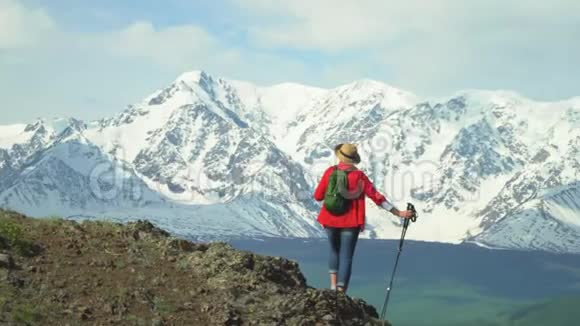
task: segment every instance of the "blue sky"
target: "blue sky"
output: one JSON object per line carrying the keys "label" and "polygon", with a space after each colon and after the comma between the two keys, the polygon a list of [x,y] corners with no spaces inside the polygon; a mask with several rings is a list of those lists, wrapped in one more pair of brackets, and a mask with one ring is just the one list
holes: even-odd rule
{"label": "blue sky", "polygon": [[448,96],[461,89],[510,89],[537,100],[558,100],[580,95],[580,0],[537,1],[461,0],[424,1],[420,0],[396,1],[374,0],[345,1],[317,0],[245,0],[201,1],[169,0],[162,1],[0,0],[0,124],[30,121],[38,117],[74,116],[85,119],[94,119],[112,115],[169,83],[183,71],[202,69],[214,75],[251,81],[261,85],[290,81],[324,87],[332,87],[363,78],[376,79],[426,97]]}

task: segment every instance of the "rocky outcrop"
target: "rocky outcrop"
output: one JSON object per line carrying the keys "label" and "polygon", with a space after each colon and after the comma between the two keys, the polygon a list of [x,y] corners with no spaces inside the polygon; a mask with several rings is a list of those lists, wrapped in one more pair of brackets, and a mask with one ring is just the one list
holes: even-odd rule
{"label": "rocky outcrop", "polygon": [[[0,324],[59,325],[85,323],[93,325],[331,325],[379,325],[375,309],[361,300],[343,296],[337,298],[334,292],[309,287],[297,263],[280,257],[267,257],[236,250],[226,243],[195,243],[170,237],[168,233],[147,222],[140,221],[125,225],[106,222],[76,222],[57,219],[44,220],[25,218],[12,212],[0,211],[0,233],[11,230],[9,235],[0,234],[4,239],[17,238],[20,246],[36,246],[40,249],[29,255],[22,255],[12,241],[4,241],[0,256],[10,261],[10,268],[0,268]],[[339,313],[335,310],[338,301]]]}

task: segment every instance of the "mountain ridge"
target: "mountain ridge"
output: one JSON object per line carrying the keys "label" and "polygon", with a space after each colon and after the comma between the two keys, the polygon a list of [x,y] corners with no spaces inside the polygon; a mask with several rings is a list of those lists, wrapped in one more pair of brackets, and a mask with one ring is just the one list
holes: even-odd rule
{"label": "mountain ridge", "polygon": [[[315,221],[317,206],[311,198],[312,190],[323,170],[333,163],[332,147],[339,142],[358,143],[363,159],[361,165],[377,186],[398,204],[413,200],[421,210],[422,220],[408,234],[410,239],[449,242],[475,241],[493,247],[580,252],[570,241],[580,236],[576,215],[580,200],[566,185],[580,179],[580,98],[551,102],[536,102],[509,91],[482,91],[460,92],[442,101],[425,101],[413,94],[377,81],[361,80],[331,89],[321,89],[292,83],[261,87],[245,82],[214,77],[202,70],[181,74],[171,85],[155,92],[111,118],[88,122],[69,120],[69,132],[82,134],[89,143],[132,169],[136,178],[163,199],[153,220],[163,220],[164,226],[170,225],[172,215],[181,227],[172,230],[188,236],[211,236],[204,228],[235,237],[237,228],[258,236],[323,236]],[[16,127],[0,127],[0,157],[6,157],[5,162],[25,161],[31,157],[17,153],[39,153],[57,137],[49,132],[40,143],[18,135]],[[398,222],[371,205],[365,238],[398,238]],[[19,180],[21,166],[15,163],[0,169],[0,202],[3,207],[26,211],[26,205],[9,201],[3,180]],[[522,237],[532,226],[515,208],[527,203],[536,229],[546,228],[555,232],[534,233],[531,239]],[[200,219],[187,213],[187,206],[197,207],[208,214],[231,214],[240,220],[209,216]],[[529,200],[521,200],[530,186],[537,190]],[[67,212],[66,195],[59,205],[61,214]],[[552,177],[550,182],[531,182],[543,176]],[[105,204],[97,210],[105,214],[109,208]],[[532,171],[529,178],[523,178],[521,172]],[[542,213],[547,202],[551,213]],[[135,206],[128,200],[122,207]],[[495,207],[502,210],[490,217]],[[232,225],[220,224],[220,218]],[[84,215],[99,216],[94,211]],[[20,140],[10,145],[10,139]]]}

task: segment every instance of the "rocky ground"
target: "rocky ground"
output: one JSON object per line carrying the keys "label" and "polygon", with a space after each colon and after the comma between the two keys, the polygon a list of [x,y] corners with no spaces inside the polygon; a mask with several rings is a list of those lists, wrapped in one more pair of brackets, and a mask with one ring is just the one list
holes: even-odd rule
{"label": "rocky ground", "polygon": [[76,222],[59,219],[32,219],[13,212],[0,210],[0,325],[303,325],[380,325],[375,309],[360,300],[341,295],[338,299],[340,313],[336,319],[335,292],[309,288],[296,262],[277,257],[267,257],[236,250],[224,243],[201,244],[173,238],[169,234],[147,222],[132,223],[125,225],[106,222]]}

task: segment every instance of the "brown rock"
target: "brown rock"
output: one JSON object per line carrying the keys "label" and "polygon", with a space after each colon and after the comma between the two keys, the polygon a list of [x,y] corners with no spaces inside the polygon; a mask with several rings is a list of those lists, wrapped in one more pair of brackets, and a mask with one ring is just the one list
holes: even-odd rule
{"label": "brown rock", "polygon": [[15,267],[14,261],[12,257],[10,255],[6,254],[0,253],[0,268],[2,268],[11,269]]}
{"label": "brown rock", "polygon": [[79,316],[81,320],[86,320],[84,321],[91,319],[92,315],[92,311],[91,308],[84,306],[83,306],[78,309],[79,313]]}
{"label": "brown rock", "polygon": [[26,269],[27,272],[32,273],[36,273],[38,270],[39,269],[35,266],[28,266]]}

